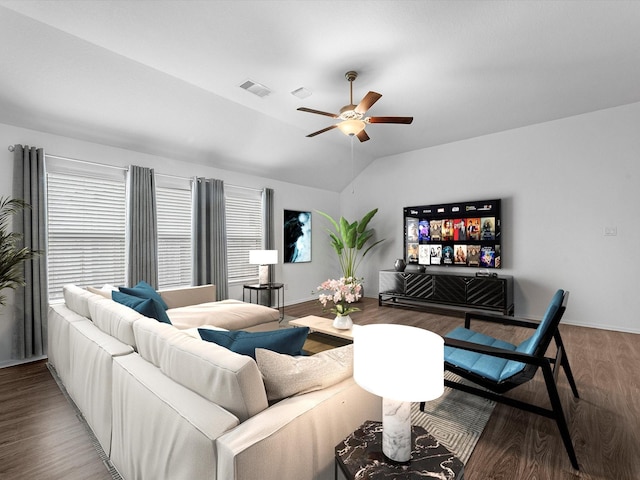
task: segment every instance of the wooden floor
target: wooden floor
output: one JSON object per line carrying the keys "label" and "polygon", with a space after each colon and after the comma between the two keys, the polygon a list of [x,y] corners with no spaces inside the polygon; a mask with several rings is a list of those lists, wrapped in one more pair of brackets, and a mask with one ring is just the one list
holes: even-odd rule
{"label": "wooden floor", "polygon": [[[581,397],[574,401],[565,378],[560,374],[559,387],[581,470],[573,471],[554,421],[501,405],[496,407],[465,469],[465,480],[562,480],[569,479],[640,480],[640,377],[635,373],[640,361],[640,335],[629,334],[562,325],[561,330]],[[43,361],[30,364],[0,369],[0,480],[40,480],[111,479],[110,475],[93,447],[89,436],[55,383]],[[461,318],[398,308],[378,307],[377,300],[367,299],[361,303],[363,311],[351,314],[355,324],[398,323],[422,327],[443,334],[462,323]],[[534,398],[542,404],[548,404],[542,379],[537,379],[511,393],[514,397]],[[298,317],[310,314],[331,317],[323,313],[317,301],[286,307],[286,314]],[[516,334],[505,326],[493,326],[484,331],[508,339]],[[310,350],[322,349],[322,338],[314,337],[309,340]]]}
{"label": "wooden floor", "polygon": [[0,480],[108,480],[112,478],[93,445],[85,427],[76,416],[75,411],[67,401],[46,366],[46,360],[32,363],[0,369]]}
{"label": "wooden floor", "polygon": [[[640,480],[640,376],[636,373],[640,360],[640,335],[565,325],[561,325],[561,331],[581,399],[574,400],[566,378],[561,372],[558,383],[561,397],[581,470],[577,472],[572,468],[555,422],[549,419],[503,405],[496,407],[465,469],[465,480],[556,480],[581,479],[616,480]],[[378,307],[377,300],[365,299],[363,311],[350,315],[355,323],[363,325],[373,323],[397,323],[422,327],[442,335],[463,323],[462,318],[391,307]],[[543,380],[540,376],[527,384],[519,387],[509,394],[514,397],[537,401],[542,405],[549,406]],[[286,314],[294,316],[315,315],[332,317],[323,313],[319,304],[312,302],[286,308]],[[512,338],[522,339],[522,333],[501,325],[493,325],[481,331],[508,340]]]}

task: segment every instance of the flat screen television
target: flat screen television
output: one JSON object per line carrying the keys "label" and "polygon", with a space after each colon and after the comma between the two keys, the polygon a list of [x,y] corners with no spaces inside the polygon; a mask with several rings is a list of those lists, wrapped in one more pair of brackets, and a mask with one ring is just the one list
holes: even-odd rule
{"label": "flat screen television", "polygon": [[403,212],[404,238],[404,257],[407,264],[432,266],[472,267],[486,269],[501,269],[501,199],[494,200],[474,201],[405,207]]}

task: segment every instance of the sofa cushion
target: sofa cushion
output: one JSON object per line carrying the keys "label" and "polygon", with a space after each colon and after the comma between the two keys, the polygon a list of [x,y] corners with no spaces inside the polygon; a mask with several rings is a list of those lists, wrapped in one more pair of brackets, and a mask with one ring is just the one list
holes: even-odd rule
{"label": "sofa cushion", "polygon": [[119,287],[119,291],[126,294],[146,299],[153,299],[159,303],[162,306],[163,310],[167,310],[167,305],[158,292],[150,285],[143,281],[141,281],[133,287]]}
{"label": "sofa cushion", "polygon": [[232,331],[218,331],[207,329],[198,329],[202,339],[220,345],[229,349],[234,352],[255,358],[255,352],[257,348],[267,349],[281,354],[300,355],[303,346],[309,332],[309,328],[304,327],[300,328],[290,328],[260,332]]}
{"label": "sofa cushion", "polygon": [[216,438],[238,425],[239,421],[234,415],[196,393],[176,383],[157,368],[136,354],[114,358],[113,373],[113,426],[111,459],[119,474],[113,477],[123,479],[184,480],[215,479],[217,459],[216,450]]}
{"label": "sofa cushion", "polygon": [[278,321],[281,313],[276,309],[256,304],[248,303],[237,300],[228,299],[215,302],[209,302],[169,309],[167,313],[173,325],[180,329],[211,325],[229,330],[240,330],[271,322]]}
{"label": "sofa cushion", "polygon": [[89,298],[93,297],[94,294],[84,289],[72,284],[63,286],[63,294],[65,303],[69,309],[86,318],[91,319],[88,303]]}
{"label": "sofa cushion", "polygon": [[126,345],[114,337],[102,331],[91,321],[86,320],[79,322],[73,322],[69,324],[69,342],[70,376],[65,385],[70,396],[83,415],[107,455],[109,455],[111,446],[112,411],[112,366],[114,357],[131,354],[134,350],[130,345]]}
{"label": "sofa cushion", "polygon": [[127,344],[136,348],[136,342],[133,330],[133,323],[144,317],[143,315],[128,307],[112,300],[95,294],[89,301],[89,307],[94,324],[101,330]]}
{"label": "sofa cushion", "polygon": [[179,287],[160,290],[158,292],[167,305],[169,309],[177,308],[216,301],[216,286],[211,284],[203,285],[184,287]]}
{"label": "sofa cushion", "polygon": [[254,360],[246,356],[237,354],[221,346],[194,338],[173,326],[143,317],[133,324],[139,354],[143,358],[161,369],[164,374],[178,383],[226,409],[243,421],[268,407],[266,393],[261,375]]}
{"label": "sofa cushion", "polygon": [[268,400],[271,402],[299,394],[322,389],[335,384],[353,375],[353,345],[346,346],[332,349],[310,356],[295,357],[281,354],[265,349],[257,348],[255,352],[257,365],[263,376]]}
{"label": "sofa cushion", "polygon": [[159,302],[152,298],[144,298],[123,293],[119,291],[114,291],[112,294],[112,299],[116,302],[129,307],[142,314],[150,318],[153,318],[161,322],[171,324],[171,322],[164,309]]}

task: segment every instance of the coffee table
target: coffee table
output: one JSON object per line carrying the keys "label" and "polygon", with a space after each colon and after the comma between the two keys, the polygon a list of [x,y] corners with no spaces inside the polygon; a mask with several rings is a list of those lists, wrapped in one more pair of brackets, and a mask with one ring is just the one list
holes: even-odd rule
{"label": "coffee table", "polygon": [[308,327],[311,332],[316,332],[343,339],[353,341],[353,328],[359,328],[356,324],[352,329],[346,330],[337,329],[332,326],[333,320],[313,315],[308,316],[288,321],[289,325],[299,327]]}

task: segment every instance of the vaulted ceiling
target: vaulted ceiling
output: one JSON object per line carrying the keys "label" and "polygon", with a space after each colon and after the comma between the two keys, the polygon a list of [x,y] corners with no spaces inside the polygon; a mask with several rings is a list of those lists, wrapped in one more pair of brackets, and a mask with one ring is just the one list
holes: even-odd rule
{"label": "vaulted ceiling", "polygon": [[[0,0],[0,122],[176,159],[185,160],[299,184],[340,191],[351,181],[351,139],[335,129],[310,139],[306,135],[335,123],[331,118],[297,111],[302,106],[335,113],[349,102],[349,86],[343,74],[351,69],[360,73],[353,85],[355,103],[371,89],[384,95],[368,112],[375,116],[398,115],[415,117],[411,125],[367,125],[370,141],[352,143],[357,171],[377,158],[602,109],[640,101],[640,1],[336,1],[145,1]],[[238,87],[248,79],[266,86],[272,93],[261,98]],[[302,86],[313,94],[302,100],[290,93]]]}

